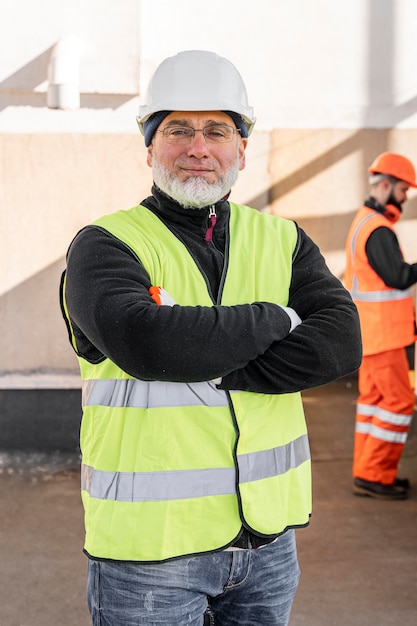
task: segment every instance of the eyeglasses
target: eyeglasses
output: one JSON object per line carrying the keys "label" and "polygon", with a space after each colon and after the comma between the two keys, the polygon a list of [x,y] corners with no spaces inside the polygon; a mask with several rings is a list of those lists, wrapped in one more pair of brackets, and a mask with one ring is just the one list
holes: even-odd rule
{"label": "eyeglasses", "polygon": [[206,126],[202,129],[195,129],[189,126],[168,126],[161,130],[156,131],[162,133],[165,141],[172,144],[188,144],[194,139],[196,132],[202,132],[206,142],[220,144],[232,141],[234,134],[241,131],[226,124],[214,124]]}

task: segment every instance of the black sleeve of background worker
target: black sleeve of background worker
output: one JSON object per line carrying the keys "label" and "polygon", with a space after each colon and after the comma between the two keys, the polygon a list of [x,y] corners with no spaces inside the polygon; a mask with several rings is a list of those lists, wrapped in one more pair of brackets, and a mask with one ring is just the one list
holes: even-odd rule
{"label": "black sleeve of background worker", "polygon": [[303,321],[294,331],[281,341],[275,342],[266,352],[244,368],[224,377],[220,387],[224,389],[236,389],[266,393],[283,393],[300,391],[327,383],[357,370],[361,361],[362,352],[359,320],[356,308],[349,294],[338,279],[329,271],[318,248],[300,228],[300,246],[293,263],[293,272],[288,305],[296,311]]}
{"label": "black sleeve of background worker", "polygon": [[266,351],[273,341],[282,339],[288,334],[290,327],[289,317],[278,305],[271,303],[259,303],[230,306],[158,306],[149,295],[150,280],[148,274],[129,248],[113,236],[95,227],[87,227],[78,234],[70,247],[67,260],[66,301],[79,352],[87,360],[97,362],[105,355],[130,375],[141,379],[180,382],[208,381],[240,368]]}
{"label": "black sleeve of background worker", "polygon": [[404,261],[399,245],[396,234],[389,228],[385,227],[380,227],[371,233],[365,248],[369,263],[374,270],[382,279],[386,285],[392,288],[403,290],[408,288],[417,282],[417,264],[409,264]]}

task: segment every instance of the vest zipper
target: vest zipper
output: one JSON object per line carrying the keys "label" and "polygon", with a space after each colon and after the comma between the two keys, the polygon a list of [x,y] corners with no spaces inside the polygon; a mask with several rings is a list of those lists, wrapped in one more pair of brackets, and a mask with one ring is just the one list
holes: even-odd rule
{"label": "vest zipper", "polygon": [[216,304],[222,304],[222,298],[226,277],[229,263],[230,243],[230,234],[229,225],[226,225],[225,236],[224,259],[222,271],[219,284]]}
{"label": "vest zipper", "polygon": [[217,221],[217,217],[215,207],[211,206],[209,210],[209,224],[207,230],[206,229],[205,240],[207,242],[212,242],[213,236],[213,231]]}

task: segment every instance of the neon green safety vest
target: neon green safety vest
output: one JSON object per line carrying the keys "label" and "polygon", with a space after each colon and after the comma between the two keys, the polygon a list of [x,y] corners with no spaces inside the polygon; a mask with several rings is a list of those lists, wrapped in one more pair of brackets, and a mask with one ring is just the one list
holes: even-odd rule
{"label": "neon green safety vest", "polygon": [[[220,390],[211,382],[190,383],[148,382],[132,378],[108,359],[94,365],[79,356],[83,387],[83,415],[81,431],[82,469],[82,491],[86,529],[85,552],[96,558],[136,561],[157,561],[220,549],[231,544],[238,534],[243,523],[248,529],[265,536],[277,535],[288,528],[307,525],[311,511],[311,472],[309,446],[300,393],[274,395]],[[292,266],[292,256],[297,238],[295,223],[231,203],[230,228],[231,235],[220,305],[231,305],[265,301],[287,305]],[[203,275],[185,247],[154,213],[140,205],[132,209],[104,216],[94,223],[128,245],[149,273],[152,284],[162,286],[179,305],[213,305]]]}

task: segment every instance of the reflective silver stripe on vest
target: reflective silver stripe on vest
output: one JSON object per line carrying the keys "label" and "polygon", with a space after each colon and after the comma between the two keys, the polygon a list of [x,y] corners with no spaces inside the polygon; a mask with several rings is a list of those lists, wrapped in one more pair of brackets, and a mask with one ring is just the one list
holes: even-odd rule
{"label": "reflective silver stripe on vest", "polygon": [[[83,464],[81,474],[82,489],[89,493],[90,497],[99,499],[135,502],[172,500],[236,494],[236,477],[234,468],[220,468],[181,470],[162,472],[111,472],[98,470]],[[307,435],[303,435],[293,442],[270,450],[242,455],[238,459],[241,483],[257,480],[283,474],[309,460],[310,456]]]}
{"label": "reflective silver stripe on vest", "polygon": [[353,300],[361,302],[379,302],[396,301],[405,299],[411,296],[411,291],[407,289],[408,290],[400,290],[394,289],[378,291],[363,292],[358,290],[356,287],[356,276],[354,282],[354,286],[350,292]]}
{"label": "reflective silver stripe on vest", "polygon": [[356,249],[357,238],[362,227],[368,220],[373,219],[379,215],[376,213],[374,214],[369,214],[365,216],[361,220],[358,224],[352,236],[351,245],[351,251],[352,261],[355,255]]}
{"label": "reflective silver stripe on vest", "polygon": [[240,455],[238,457],[240,481],[242,483],[263,479],[283,474],[289,470],[297,467],[302,463],[310,458],[308,439],[306,435],[303,435],[289,444],[259,452]]}
{"label": "reflective silver stripe on vest", "polygon": [[202,406],[219,407],[228,406],[227,393],[218,389],[213,382],[179,383],[155,381],[144,381],[137,379],[91,379],[83,381],[82,390],[82,406],[91,406],[98,405],[119,408],[125,407],[130,408],[153,408],[191,406]]}
{"label": "reflective silver stripe on vest", "polygon": [[370,417],[377,417],[382,421],[391,424],[401,426],[408,426],[411,422],[412,414],[403,414],[391,412],[383,409],[375,405],[357,404],[356,410],[359,414]]}
{"label": "reflective silver stripe on vest", "polygon": [[407,439],[407,432],[398,432],[386,430],[369,423],[358,422],[355,429],[357,433],[366,434],[371,436],[379,440],[394,443],[398,443],[405,444]]}

